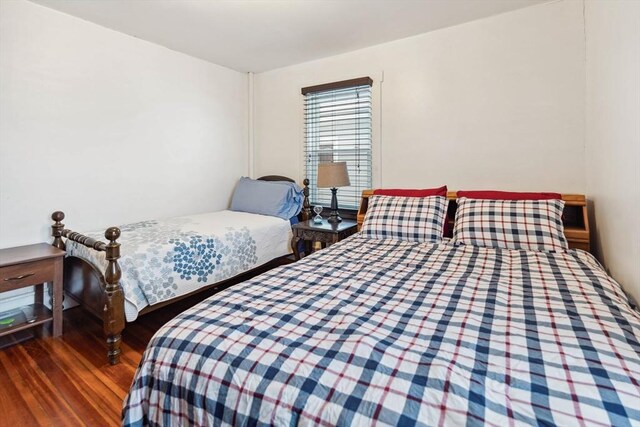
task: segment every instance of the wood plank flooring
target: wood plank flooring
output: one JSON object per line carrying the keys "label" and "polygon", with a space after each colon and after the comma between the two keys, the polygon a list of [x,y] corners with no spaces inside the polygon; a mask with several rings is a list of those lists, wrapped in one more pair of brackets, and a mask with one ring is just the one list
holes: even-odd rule
{"label": "wood plank flooring", "polygon": [[120,419],[122,403],[132,382],[135,371],[148,342],[156,331],[168,321],[180,313],[221,290],[256,276],[277,266],[292,263],[291,257],[278,259],[221,283],[217,286],[178,301],[140,317],[134,322],[126,324],[121,347],[122,352],[120,364],[112,366],[107,363],[107,349],[102,330],[102,323],[78,307],[64,311],[63,336],[56,338],[51,337],[49,324],[43,326],[39,337],[17,342],[27,331],[8,337],[0,337],[0,426],[87,426],[96,427],[120,425]]}
{"label": "wood plank flooring", "polygon": [[0,425],[43,426],[119,426],[122,403],[129,388],[143,351],[153,334],[165,323],[176,315],[203,299],[207,295],[197,295],[150,313],[127,325],[123,337],[121,363],[115,366],[108,365],[106,357],[106,347],[98,320],[77,307],[64,312],[64,335],[58,338],[51,338],[48,325],[44,325],[41,336],[17,343],[0,350]]}

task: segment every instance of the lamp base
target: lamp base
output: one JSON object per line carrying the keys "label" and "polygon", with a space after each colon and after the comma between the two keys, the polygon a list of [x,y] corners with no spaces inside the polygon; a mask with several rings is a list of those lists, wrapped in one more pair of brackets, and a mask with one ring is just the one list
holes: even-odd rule
{"label": "lamp base", "polygon": [[337,190],[337,188],[333,187],[335,188],[331,188],[332,195],[331,206],[331,210],[330,215],[328,219],[328,222],[333,224],[341,222],[342,220],[338,213]]}
{"label": "lamp base", "polygon": [[330,215],[327,220],[330,223],[338,223],[342,222],[342,218],[339,216],[337,211],[335,212],[331,212]]}

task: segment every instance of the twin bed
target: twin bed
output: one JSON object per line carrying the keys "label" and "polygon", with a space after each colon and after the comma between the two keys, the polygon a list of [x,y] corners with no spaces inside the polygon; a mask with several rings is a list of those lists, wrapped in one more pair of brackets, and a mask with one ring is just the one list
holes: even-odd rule
{"label": "twin bed", "polygon": [[[159,220],[150,220],[107,229],[103,234],[109,243],[100,242],[102,233],[78,233],[63,227],[64,213],[54,211],[52,229],[53,245],[67,251],[64,270],[64,292],[91,313],[102,319],[107,342],[109,363],[115,364],[119,361],[121,333],[125,326],[125,320],[131,322],[141,315],[192,294],[215,287],[222,287],[240,274],[252,272],[267,264],[275,266],[287,262],[290,253],[291,223],[310,218],[307,179],[304,187],[288,188],[294,181],[286,177],[272,175],[263,177],[256,181],[241,179],[234,194],[231,210]],[[256,187],[261,191],[274,196],[272,211],[285,217],[252,213],[251,198]],[[265,212],[265,206],[257,206],[258,211]],[[293,209],[293,218],[286,213]],[[290,209],[279,210],[284,205]]]}
{"label": "twin bed", "polygon": [[155,334],[143,356],[123,408],[123,425],[523,425],[640,425],[640,316],[617,284],[588,252],[569,248],[560,217],[564,203],[560,200],[504,202],[459,199],[452,239],[442,238],[448,205],[441,199],[429,197],[413,200],[365,194],[362,232],[293,264],[282,266],[219,293],[177,316]]}

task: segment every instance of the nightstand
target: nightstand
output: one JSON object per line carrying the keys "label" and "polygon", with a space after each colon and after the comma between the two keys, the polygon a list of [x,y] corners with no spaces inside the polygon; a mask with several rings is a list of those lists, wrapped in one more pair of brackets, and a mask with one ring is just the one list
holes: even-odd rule
{"label": "nightstand", "polygon": [[305,253],[312,250],[314,242],[320,242],[324,248],[356,233],[357,231],[357,221],[345,220],[339,223],[331,224],[325,218],[322,223],[318,224],[314,223],[313,220],[303,221],[292,226],[293,236],[291,241],[291,245],[296,261],[301,258],[299,253],[298,244],[301,240],[310,243],[305,245]]}
{"label": "nightstand", "polygon": [[[35,285],[35,303],[6,312],[0,314],[0,337],[52,321],[53,325],[53,336],[60,336],[62,332],[63,267],[64,251],[45,243],[37,244],[0,250],[0,292],[10,291]],[[44,284],[50,282],[53,291],[52,310],[48,309],[43,303],[44,299]]]}

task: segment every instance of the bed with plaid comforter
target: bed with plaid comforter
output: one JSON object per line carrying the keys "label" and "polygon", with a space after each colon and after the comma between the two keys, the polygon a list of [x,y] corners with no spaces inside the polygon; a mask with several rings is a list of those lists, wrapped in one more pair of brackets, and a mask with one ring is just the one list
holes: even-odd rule
{"label": "bed with plaid comforter", "polygon": [[620,287],[603,270],[591,255],[581,251],[550,253],[482,248],[449,243],[423,244],[366,239],[358,234],[289,266],[278,268],[217,294],[173,319],[155,334],[142,359],[123,407],[123,425],[320,425],[324,426],[415,425],[610,425],[640,425],[640,315],[632,309]]}

